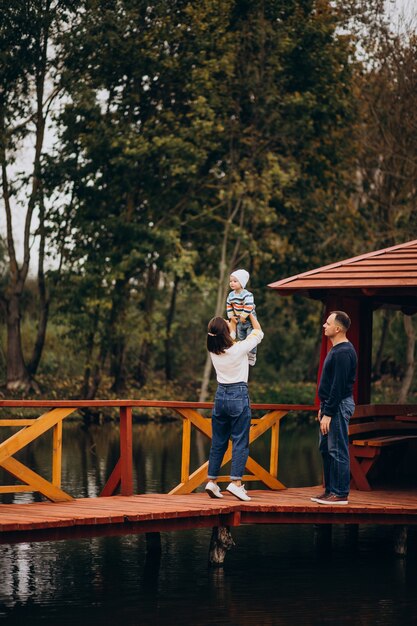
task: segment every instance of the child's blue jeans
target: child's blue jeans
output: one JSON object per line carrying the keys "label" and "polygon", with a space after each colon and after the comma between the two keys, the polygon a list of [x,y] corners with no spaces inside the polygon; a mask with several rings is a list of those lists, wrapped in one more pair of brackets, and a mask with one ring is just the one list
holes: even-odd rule
{"label": "child's blue jeans", "polygon": [[[239,321],[237,325],[236,332],[238,341],[239,340],[243,340],[252,332],[253,328],[251,323],[249,319],[248,319],[244,322]],[[256,354],[257,352],[257,347],[255,347],[251,352],[252,354]]]}

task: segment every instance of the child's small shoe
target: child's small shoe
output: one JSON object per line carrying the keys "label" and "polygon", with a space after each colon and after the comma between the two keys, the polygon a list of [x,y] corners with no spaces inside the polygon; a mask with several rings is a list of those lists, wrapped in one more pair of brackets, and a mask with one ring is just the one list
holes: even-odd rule
{"label": "child's small shoe", "polygon": [[250,366],[254,366],[256,362],[256,354],[250,353],[248,353],[248,361]]}

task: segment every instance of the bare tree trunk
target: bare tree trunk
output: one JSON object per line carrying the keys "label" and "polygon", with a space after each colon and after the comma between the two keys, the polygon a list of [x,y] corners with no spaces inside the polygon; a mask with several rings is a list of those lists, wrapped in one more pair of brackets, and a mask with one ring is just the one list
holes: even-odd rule
{"label": "bare tree trunk", "polygon": [[[0,159],[2,171],[2,192],[6,215],[7,239],[7,246],[9,258],[9,283],[6,290],[8,346],[7,353],[7,380],[6,385],[9,390],[22,389],[27,391],[34,386],[31,374],[24,361],[21,340],[20,323],[21,317],[20,310],[22,294],[29,270],[30,256],[30,240],[32,219],[35,207],[43,202],[41,178],[41,157],[44,140],[46,118],[44,108],[44,97],[47,62],[47,56],[50,22],[44,21],[44,27],[39,35],[39,56],[37,65],[35,69],[35,91],[36,103],[34,117],[36,126],[34,160],[31,175],[31,189],[27,205],[25,220],[23,242],[23,261],[20,267],[17,262],[12,222],[12,209],[10,201],[10,191],[7,167],[8,162],[7,155],[8,146],[6,138],[12,135],[11,129],[6,130],[4,110],[0,106],[0,132],[3,139],[0,149]],[[35,360],[30,361],[34,367],[37,358],[39,363],[40,355],[36,356],[40,346],[40,342],[34,353]],[[46,318],[40,325],[40,333],[42,334],[42,324],[46,324]],[[42,337],[38,332],[39,343]]]}
{"label": "bare tree trunk", "polygon": [[312,357],[307,370],[305,380],[309,381],[317,379],[318,364],[319,364],[321,345],[323,332],[322,327],[322,321],[324,314],[325,306],[323,305],[320,315],[318,327],[319,331],[317,334],[314,346],[313,351]]}
{"label": "bare tree trunk", "polygon": [[166,326],[165,351],[165,370],[166,380],[173,380],[172,346],[172,326],[175,314],[176,302],[179,284],[180,280],[177,274],[174,279],[174,283],[171,295],[170,304],[167,317]]}
{"label": "bare tree trunk", "polygon": [[152,344],[152,335],[151,331],[152,327],[152,317],[155,301],[156,291],[159,281],[160,272],[158,268],[150,267],[148,270],[148,278],[146,286],[144,320],[143,339],[137,367],[136,379],[141,387],[145,385],[147,380]]}
{"label": "bare tree trunk", "polygon": [[125,393],[126,387],[125,362],[125,354],[126,344],[125,337],[118,335],[117,340],[114,345],[112,351],[111,374],[113,377],[113,383],[111,389],[117,394]]}
{"label": "bare tree trunk", "polygon": [[[240,238],[237,239],[232,253],[228,261],[227,256],[230,231],[234,218],[240,210],[240,225],[242,225],[244,213],[242,209],[242,203],[239,199],[228,217],[224,230],[219,268],[219,275],[216,305],[214,315],[215,317],[220,316],[224,313],[226,306],[226,299],[228,288],[226,280],[233,267],[236,262],[240,245]],[[208,352],[207,354],[199,396],[199,402],[204,402],[207,397],[211,371],[212,367],[210,356]]]}
{"label": "bare tree trunk", "polygon": [[406,371],[402,383],[398,399],[398,403],[405,403],[410,389],[414,374],[415,362],[414,356],[416,339],[412,317],[404,314],[403,319],[404,326],[407,338],[406,351]]}
{"label": "bare tree trunk", "polygon": [[[3,144],[1,150],[2,176],[2,186],[3,198],[6,212],[7,244],[10,276],[5,295],[6,309],[7,340],[6,365],[6,388],[12,391],[20,389],[28,391],[30,386],[30,378],[23,355],[21,336],[21,323],[20,300],[27,273],[28,263],[19,269],[16,257],[13,235],[12,222],[12,210],[10,202],[9,183],[6,165],[6,152]],[[2,134],[5,134],[3,113],[0,120]]]}
{"label": "bare tree trunk", "polygon": [[380,339],[375,361],[374,368],[374,378],[380,378],[381,374],[381,367],[383,354],[387,333],[389,327],[390,315],[390,310],[384,310],[383,315],[381,333]]}
{"label": "bare tree trunk", "polygon": [[87,400],[91,400],[95,398],[101,381],[103,368],[106,361],[107,353],[107,348],[103,343],[101,347],[98,361],[94,365],[92,369],[93,374],[92,377],[92,382],[88,389],[86,397]]}
{"label": "bare tree trunk", "polygon": [[126,317],[126,311],[129,295],[127,288],[128,282],[128,276],[125,275],[122,279],[117,279],[112,300],[112,307],[110,315],[109,326],[105,340],[108,342],[111,357],[110,368],[110,373],[113,378],[112,391],[119,393],[123,393],[126,388],[125,357],[126,343],[126,325],[124,321]]}
{"label": "bare tree trunk", "polygon": [[84,398],[90,400],[95,398],[102,379],[102,375],[109,351],[111,352],[112,360],[111,372],[115,378],[114,388],[116,384],[117,377],[122,375],[120,370],[115,365],[115,358],[116,353],[119,348],[119,339],[113,339],[116,333],[115,325],[118,318],[119,308],[121,298],[119,292],[112,299],[112,307],[109,317],[106,321],[104,330],[102,330],[99,339],[100,347],[98,356],[94,359],[94,341],[99,323],[100,309],[98,305],[94,312],[93,326],[88,336],[87,345],[86,362],[84,369],[83,383],[81,393]]}
{"label": "bare tree trunk", "polygon": [[81,399],[87,398],[88,392],[89,392],[91,373],[92,373],[91,362],[93,351],[93,342],[94,334],[90,333],[87,340],[87,358],[86,363],[84,367],[83,382],[81,392]]}
{"label": "bare tree trunk", "polygon": [[46,238],[45,229],[45,209],[43,199],[41,199],[40,206],[40,213],[39,217],[40,223],[39,229],[40,235],[40,243],[38,265],[38,285],[39,307],[39,314],[37,334],[31,359],[28,365],[28,371],[31,377],[35,376],[39,365],[42,354],[45,341],[48,318],[49,310],[49,298],[47,293],[44,269],[45,247]]}
{"label": "bare tree trunk", "polygon": [[[207,353],[203,374],[202,384],[201,385],[199,397],[199,402],[205,402],[208,394],[208,388],[212,366],[211,358],[209,353]],[[217,302],[221,301],[222,304],[217,304],[214,315],[215,317],[220,316],[224,310],[224,304],[226,297],[226,290],[224,286],[219,279]]]}
{"label": "bare tree trunk", "polygon": [[7,303],[7,389],[14,391],[21,390],[28,391],[30,387],[30,379],[23,356],[21,334],[20,296],[14,293],[9,296]]}
{"label": "bare tree trunk", "polygon": [[[127,327],[124,322],[126,317],[126,311],[129,299],[129,291],[128,287],[129,277],[127,273],[122,278],[116,281],[112,305],[109,334],[111,360],[110,365],[110,373],[113,378],[112,391],[118,394],[123,394],[126,390],[126,371],[125,364]],[[126,206],[124,211],[122,217],[127,224],[131,223],[135,205],[134,202],[134,196],[130,191],[126,195]],[[131,118],[132,110],[129,110],[129,118]]]}
{"label": "bare tree trunk", "polygon": [[87,345],[85,365],[84,366],[83,383],[81,391],[81,399],[87,399],[88,397],[90,386],[90,381],[92,373],[92,368],[94,348],[94,343],[98,325],[99,319],[99,306],[97,305],[94,312],[93,324],[92,328],[87,337]]}

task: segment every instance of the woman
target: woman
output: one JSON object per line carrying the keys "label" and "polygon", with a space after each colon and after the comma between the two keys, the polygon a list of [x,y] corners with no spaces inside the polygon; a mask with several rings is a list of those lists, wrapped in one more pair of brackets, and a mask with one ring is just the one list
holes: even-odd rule
{"label": "woman", "polygon": [[208,476],[209,480],[205,488],[209,496],[213,498],[222,498],[223,496],[217,483],[217,478],[230,437],[232,441],[232,452],[231,481],[227,488],[228,491],[241,500],[247,501],[251,500],[241,482],[249,452],[249,432],[251,420],[251,414],[247,383],[249,366],[248,357],[249,352],[262,341],[264,335],[257,319],[251,313],[249,317],[253,327],[251,334],[243,341],[234,342],[236,330],[236,319],[227,321],[220,317],[213,318],[208,325],[207,345],[216,373],[218,383],[212,416],[212,443],[209,458]]}

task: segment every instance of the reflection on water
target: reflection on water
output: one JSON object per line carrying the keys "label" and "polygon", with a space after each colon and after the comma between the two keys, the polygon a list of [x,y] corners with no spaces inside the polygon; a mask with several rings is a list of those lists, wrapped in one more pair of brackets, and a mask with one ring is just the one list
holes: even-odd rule
{"label": "reflection on water", "polygon": [[[385,626],[417,624],[417,604],[416,600],[417,566],[414,552],[405,560],[395,559],[390,552],[390,528],[361,527],[356,546],[343,526],[334,528],[333,553],[323,558],[314,549],[314,529],[309,525],[239,527],[231,530],[237,546],[227,555],[225,569],[209,569],[206,564],[211,529],[163,533],[160,545],[154,536],[135,535],[0,546],[0,621],[9,624],[100,624],[216,626],[322,625]],[[67,423],[64,432],[63,487],[75,496],[97,496],[118,459],[118,426],[111,424],[83,430],[80,424]],[[135,485],[139,492],[168,491],[179,482],[181,445],[181,424],[174,422],[166,425],[144,424],[134,426]],[[281,436],[280,480],[292,487],[316,484],[320,477],[320,461],[316,451],[316,427],[287,425]],[[50,441],[45,436],[19,457],[49,475]],[[268,464],[268,440],[266,436],[251,449],[254,458]],[[197,446],[194,441],[192,467],[199,463],[198,455],[208,452],[208,444]],[[16,500],[34,499],[31,494],[18,494]]]}

